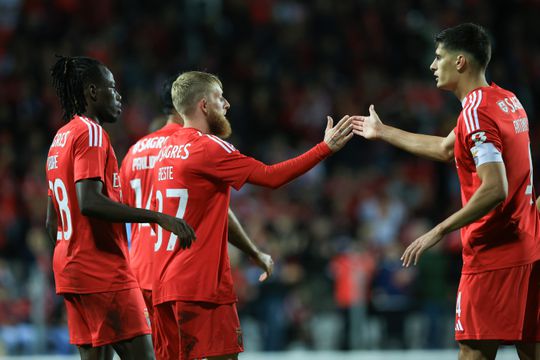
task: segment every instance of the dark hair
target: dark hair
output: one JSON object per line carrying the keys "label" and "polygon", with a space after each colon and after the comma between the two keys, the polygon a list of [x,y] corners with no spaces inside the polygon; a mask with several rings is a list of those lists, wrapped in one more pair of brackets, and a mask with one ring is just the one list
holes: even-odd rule
{"label": "dark hair", "polygon": [[172,100],[172,96],[171,92],[173,83],[177,78],[179,74],[175,74],[174,76],[169,77],[163,82],[160,95],[162,106],[162,112],[166,115],[172,114],[175,110],[174,105]]}
{"label": "dark hair", "polygon": [[435,36],[435,42],[443,45],[445,49],[452,51],[464,51],[470,54],[482,69],[486,69],[491,57],[491,46],[488,34],[484,28],[474,23],[465,23],[444,30]]}
{"label": "dark hair", "polygon": [[87,104],[84,95],[84,86],[89,79],[94,79],[101,66],[105,66],[102,63],[95,59],[87,57],[69,57],[59,56],[58,60],[51,69],[51,73],[53,85],[60,100],[64,112],[63,119],[68,122],[74,115],[82,115],[86,110]]}

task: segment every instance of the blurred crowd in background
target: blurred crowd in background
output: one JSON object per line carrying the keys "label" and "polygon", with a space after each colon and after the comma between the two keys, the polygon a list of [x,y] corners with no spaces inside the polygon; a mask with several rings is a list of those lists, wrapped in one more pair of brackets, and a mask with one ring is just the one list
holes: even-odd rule
{"label": "blurred crowd in background", "polygon": [[[163,80],[185,70],[203,70],[217,74],[224,83],[224,95],[232,105],[228,113],[234,131],[230,140],[241,152],[271,164],[296,155],[322,140],[327,114],[337,120],[346,114],[365,114],[372,102],[384,121],[410,131],[445,136],[453,129],[461,104],[453,95],[438,90],[429,68],[434,52],[433,36],[442,29],[466,21],[478,22],[492,32],[494,49],[488,79],[515,92],[528,111],[535,168],[540,168],[540,140],[536,123],[540,94],[540,0],[495,1],[481,0],[343,0],[186,0],[140,1],[131,0],[0,0],[0,353],[72,353],[76,349],[69,345],[62,298],[55,295],[51,266],[52,245],[44,231],[46,205],[45,158],[54,133],[62,124],[60,107],[51,84],[49,69],[56,60],[55,54],[92,56],[112,69],[124,105],[120,123],[106,125],[120,162],[129,146],[163,120],[159,95]],[[455,296],[461,264],[459,233],[454,233],[423,256],[418,267],[403,269],[399,258],[405,246],[461,206],[459,186],[453,164],[440,164],[410,156],[385,144],[354,137],[344,149],[293,183],[274,191],[248,185],[232,195],[231,206],[254,241],[275,259],[275,274],[263,284],[257,281],[260,270],[245,256],[231,248],[240,313],[247,350],[444,348],[453,346]]]}

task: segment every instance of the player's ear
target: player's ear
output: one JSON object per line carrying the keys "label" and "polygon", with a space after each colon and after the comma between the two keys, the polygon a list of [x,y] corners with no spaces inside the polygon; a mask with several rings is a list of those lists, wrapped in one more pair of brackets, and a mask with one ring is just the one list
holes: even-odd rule
{"label": "player's ear", "polygon": [[458,71],[459,72],[463,72],[467,63],[467,57],[462,54],[458,54],[455,61],[456,68]]}
{"label": "player's ear", "polygon": [[93,100],[96,100],[97,96],[97,86],[94,84],[92,83],[87,86],[86,91],[87,95]]}
{"label": "player's ear", "polygon": [[203,98],[199,101],[198,106],[200,108],[204,115],[208,115],[208,103],[206,99],[207,98]]}

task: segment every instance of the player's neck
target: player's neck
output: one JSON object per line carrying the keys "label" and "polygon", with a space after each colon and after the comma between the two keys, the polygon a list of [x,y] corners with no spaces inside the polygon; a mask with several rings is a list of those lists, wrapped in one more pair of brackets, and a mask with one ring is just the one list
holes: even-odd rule
{"label": "player's neck", "polygon": [[100,120],[98,115],[91,109],[87,109],[83,115],[84,116],[90,119],[95,121],[100,125],[102,125],[102,121]]}
{"label": "player's neck", "polygon": [[175,124],[184,125],[184,122],[182,118],[179,114],[175,113],[176,114],[171,114],[168,116],[166,124]]}
{"label": "player's neck", "polygon": [[460,101],[464,99],[470,92],[478,88],[483,87],[489,86],[489,85],[485,77],[485,73],[480,73],[463,78],[461,82],[459,82],[454,92],[456,96]]}
{"label": "player's neck", "polygon": [[210,133],[209,129],[208,124],[205,119],[195,118],[184,118],[184,128],[192,128],[196,129],[205,134],[206,134]]}

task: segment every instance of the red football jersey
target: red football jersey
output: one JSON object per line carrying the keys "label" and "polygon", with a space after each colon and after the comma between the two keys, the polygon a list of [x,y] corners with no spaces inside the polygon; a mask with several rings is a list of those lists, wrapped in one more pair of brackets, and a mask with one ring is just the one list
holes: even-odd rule
{"label": "red football jersey", "polygon": [[197,239],[188,250],[179,250],[176,235],[157,227],[157,239],[154,249],[154,272],[153,295],[154,305],[169,301],[201,301],[222,304],[236,302],[236,296],[234,292],[227,246],[228,238],[228,214],[230,191],[231,186],[238,190],[248,179],[253,183],[268,186],[279,186],[295,178],[315,165],[331,153],[327,145],[322,142],[303,155],[278,164],[268,166],[252,158],[243,155],[227,142],[215,136],[204,134],[193,128],[183,128],[171,135],[159,154],[154,170],[154,183],[155,195],[152,201],[152,209],[182,218],[195,230]]}
{"label": "red football jersey", "polygon": [[456,139],[454,149],[457,170],[461,186],[463,206],[467,203],[481,183],[476,171],[476,167],[487,162],[504,162],[508,183],[508,195],[505,201],[479,220],[462,228],[461,233],[463,249],[463,274],[480,272],[526,264],[530,263],[540,258],[538,241],[539,215],[534,203],[535,198],[532,182],[532,165],[527,115],[515,94],[494,85],[479,88],[469,93],[463,101],[463,109],[458,119],[455,131]]}
{"label": "red football jersey", "polygon": [[103,184],[103,194],[115,201],[121,200],[117,160],[107,134],[99,124],[88,118],[81,116],[76,116],[58,131],[49,150],[46,167],[46,174],[49,185],[49,194],[55,206],[58,222],[57,242],[54,250],[53,265],[57,293],[95,293],[133,288],[137,287],[137,283],[129,267],[127,244],[124,225],[119,223],[111,223],[82,215],[79,208],[76,193],[76,182],[85,179],[99,179]]}
{"label": "red football jersey", "polygon": [[[133,207],[150,209],[150,202],[153,196],[153,169],[158,154],[168,137],[183,126],[175,123],[171,123],[137,141],[129,150],[123,160],[120,170],[120,178],[122,186],[122,198],[124,203]],[[131,229],[130,265],[141,289],[152,290],[152,260],[154,244],[157,236],[148,223],[132,223]]]}

